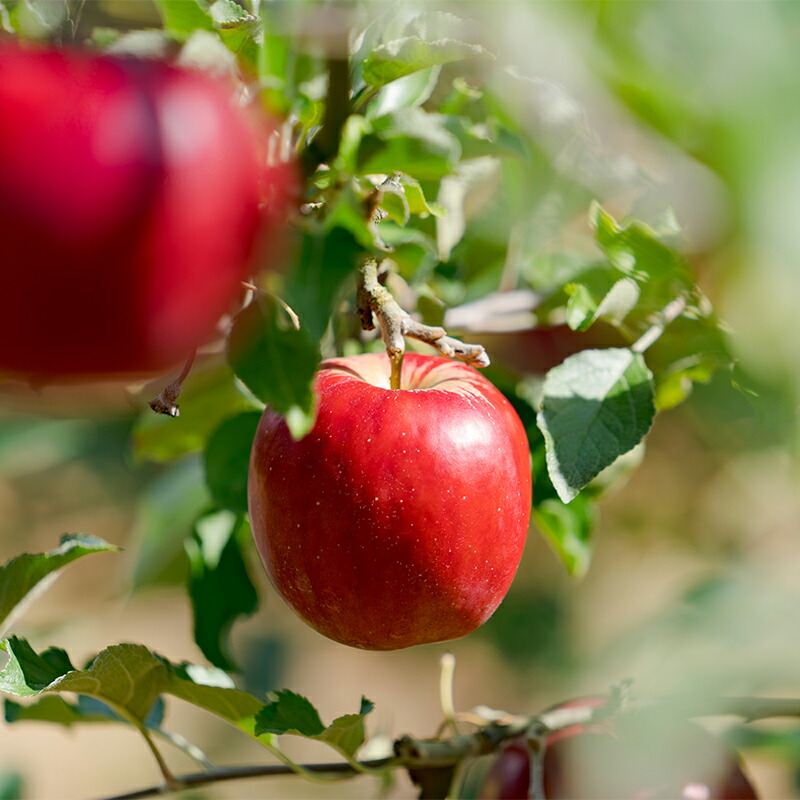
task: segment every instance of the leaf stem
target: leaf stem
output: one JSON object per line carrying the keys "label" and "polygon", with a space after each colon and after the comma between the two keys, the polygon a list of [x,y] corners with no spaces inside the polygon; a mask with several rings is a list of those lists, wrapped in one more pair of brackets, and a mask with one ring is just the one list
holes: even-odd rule
{"label": "leaf stem", "polygon": [[165,782],[166,788],[170,791],[177,791],[183,787],[181,781],[175,778],[155,744],[148,730],[142,724],[137,724],[138,729],[144,738],[153,755],[157,762]]}
{"label": "leaf stem", "polygon": [[639,353],[643,353],[662,336],[667,326],[683,313],[687,306],[687,299],[685,295],[681,295],[673,300],[662,310],[657,319],[633,344],[630,349],[634,352]]}

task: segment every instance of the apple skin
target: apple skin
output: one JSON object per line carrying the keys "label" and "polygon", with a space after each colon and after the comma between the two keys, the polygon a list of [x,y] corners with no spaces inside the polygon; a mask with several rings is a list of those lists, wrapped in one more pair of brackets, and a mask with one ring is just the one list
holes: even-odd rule
{"label": "apple skin", "polygon": [[529,797],[531,774],[531,752],[525,737],[518,737],[503,744],[489,771],[483,781],[476,800],[525,800]]}
{"label": "apple skin", "polygon": [[524,549],[531,507],[530,459],[525,429],[510,404],[491,383],[470,366],[440,357],[408,353],[403,360],[401,389],[389,389],[389,362],[386,354],[367,354],[324,361],[313,383],[318,413],[311,433],[294,442],[282,417],[267,408],[253,443],[249,479],[249,508],[254,540],[273,586],[293,610],[308,624],[327,637],[350,646],[374,650],[390,650],[463,637],[490,618],[510,586]]}
{"label": "apple skin", "polygon": [[260,135],[255,124],[232,102],[232,88],[197,71],[179,69],[162,62],[95,55],[80,50],[0,45],[0,239],[4,251],[0,293],[0,371],[44,382],[55,377],[154,373],[176,365],[213,333],[216,324],[242,290],[239,282],[251,272],[262,218],[258,203],[266,169],[259,165]]}
{"label": "apple skin", "polygon": [[[638,713],[628,713],[584,725],[575,725],[556,731],[548,737],[542,765],[544,797],[550,800],[742,800],[757,800],[758,795],[739,765],[736,755],[711,733],[689,721],[673,719],[643,711]],[[526,763],[523,757],[527,744],[524,737],[517,737],[503,746],[484,780],[479,797],[483,800],[509,800],[529,797],[521,789],[531,780],[530,752]],[[607,698],[595,696],[574,700],[554,708],[559,709],[586,706],[596,708],[607,703]]]}

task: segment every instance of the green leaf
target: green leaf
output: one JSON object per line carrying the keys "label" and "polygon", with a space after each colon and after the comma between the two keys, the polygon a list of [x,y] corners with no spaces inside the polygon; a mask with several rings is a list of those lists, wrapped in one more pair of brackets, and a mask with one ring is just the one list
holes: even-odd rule
{"label": "green leaf", "polygon": [[213,31],[215,26],[212,19],[205,9],[205,4],[201,4],[198,0],[155,0],[155,4],[161,16],[164,28],[180,39],[185,39],[195,31],[199,29]]}
{"label": "green leaf", "polygon": [[226,418],[243,411],[260,410],[262,406],[237,380],[229,365],[216,363],[194,368],[184,384],[180,399],[180,416],[175,418],[153,413],[149,408],[139,417],[133,428],[132,449],[134,459],[138,464],[145,461],[166,462],[187,454],[199,451],[205,447],[211,433]]}
{"label": "green leaf", "polygon": [[364,717],[374,709],[374,704],[362,696],[359,713],[344,715],[337,718],[320,734],[314,738],[327,743],[348,757],[353,757],[364,742],[366,737],[364,723]]}
{"label": "green leaf", "polygon": [[351,232],[341,227],[333,227],[326,230],[305,234],[299,244],[299,252],[294,271],[288,283],[285,298],[298,315],[302,326],[313,340],[318,341],[324,334],[336,302],[348,277],[354,277],[358,259],[363,252],[361,246]]}
{"label": "green leaf", "polygon": [[222,669],[231,670],[235,668],[229,652],[228,634],[233,623],[239,616],[252,614],[258,606],[258,595],[249,575],[243,550],[250,537],[250,527],[243,519],[225,510],[204,517],[198,521],[192,537],[185,542],[190,564],[189,588],[194,618],[194,639],[209,662]]}
{"label": "green leaf", "polygon": [[209,13],[218,30],[218,35],[228,49],[249,65],[253,70],[257,70],[259,58],[259,43],[263,37],[260,20],[233,0],[217,0],[209,7]]}
{"label": "green leaf", "polygon": [[594,322],[601,318],[612,324],[619,325],[636,307],[640,298],[640,288],[638,283],[609,264],[600,264],[591,267],[568,284],[565,289],[569,297],[566,308],[568,325],[573,330],[583,331],[588,329]]}
{"label": "green leaf", "polygon": [[[59,695],[53,694],[44,694],[33,703],[19,704],[9,699],[5,700],[5,718],[7,723],[14,723],[22,721],[43,721],[62,725],[69,728],[76,724],[91,723],[128,723],[125,719],[119,715],[110,707],[101,701],[84,695],[79,696],[76,703],[70,703]],[[153,706],[144,723],[147,728],[160,733],[160,728],[164,715],[164,702],[159,699]]]}
{"label": "green leaf", "polygon": [[251,694],[235,688],[233,683],[225,673],[217,669],[211,669],[189,664],[173,665],[168,675],[165,692],[186,701],[250,732],[252,728],[252,718],[264,704]]}
{"label": "green leaf", "polygon": [[412,108],[419,107],[429,99],[437,85],[441,67],[433,66],[415,72],[392,82],[382,88],[370,103],[367,109],[367,118],[374,118],[406,108]]}
{"label": "green leaf", "polygon": [[570,576],[581,579],[586,573],[590,564],[592,552],[592,536],[596,521],[595,504],[593,499],[582,494],[567,504],[556,498],[548,498],[533,508],[533,517],[538,527],[562,562]]}
{"label": "green leaf", "polygon": [[107,648],[98,654],[86,670],[74,670],[65,651],[52,648],[37,655],[25,640],[13,637],[0,643],[0,648],[8,653],[9,659],[0,674],[0,691],[26,697],[64,692],[76,693],[100,700],[124,719],[141,727],[160,725],[161,712],[158,700],[162,694],[169,694],[199,707],[251,732],[253,715],[264,705],[251,694],[236,689],[228,675],[221,670],[189,664],[175,665],[141,645],[124,643]]}
{"label": "green leaf", "polygon": [[165,685],[168,669],[167,665],[142,645],[132,644],[121,644],[109,647],[98,654],[88,669],[71,671],[54,681],[46,690],[64,691],[92,696],[106,703],[119,713],[140,722],[145,720]]}
{"label": "green leaf", "polygon": [[650,428],[655,414],[652,376],[641,354],[622,348],[611,348],[604,350],[586,350],[571,356],[547,373],[543,390],[542,406],[536,421],[546,440],[548,473],[560,498],[565,504],[573,499],[583,487],[618,457],[638,444]]}
{"label": "green leaf", "polygon": [[13,636],[1,643],[0,648],[6,651],[8,659],[0,673],[0,691],[22,696],[33,696],[44,690],[60,677],[74,669],[66,652],[59,648],[49,648],[38,655],[25,639]]}
{"label": "green leaf", "polygon": [[344,715],[335,719],[327,728],[322,722],[317,710],[308,699],[289,690],[282,690],[269,694],[273,701],[262,709],[256,716],[256,734],[290,734],[299,735],[329,744],[347,757],[352,757],[365,740],[364,717],[374,709],[374,703],[362,697],[359,713]]}
{"label": "green leaf", "polygon": [[365,201],[372,188],[361,197],[352,186],[347,186],[339,194],[335,202],[331,207],[325,223],[328,230],[344,229],[350,233],[361,249],[363,253],[381,254],[389,250],[380,237],[376,223],[365,216]]}
{"label": "green leaf", "polygon": [[214,432],[209,439],[204,455],[206,479],[212,498],[217,505],[223,508],[244,513],[248,511],[247,496],[247,484],[250,454],[256,431],[262,415],[260,411],[244,413],[225,420]]}
{"label": "green leaf", "polygon": [[45,692],[69,692],[90,696],[103,701],[128,720],[141,724],[145,720],[166,684],[168,666],[142,645],[126,644],[112,646],[98,654],[88,669],[74,670],[65,651],[53,648],[37,655],[25,640],[13,636],[2,644],[9,657],[0,675],[0,690],[17,696],[32,696]]}
{"label": "green leaf", "polygon": [[325,729],[318,712],[311,702],[303,696],[289,690],[281,690],[269,694],[273,701],[261,709],[256,716],[256,734],[271,733],[279,735],[290,733],[307,737],[315,737],[323,733]]}
{"label": "green leaf", "polygon": [[56,723],[68,727],[78,723],[89,722],[109,722],[108,714],[99,713],[95,714],[85,714],[80,711],[76,704],[69,703],[58,695],[48,695],[43,697],[35,703],[24,705],[6,698],[5,705],[5,721],[10,724],[22,721],[44,721]]}
{"label": "green leaf", "polygon": [[424,218],[430,216],[440,216],[444,213],[442,208],[434,204],[429,204],[418,180],[402,174],[400,180],[403,187],[406,200],[410,213]]}
{"label": "green leaf", "polygon": [[679,294],[692,288],[694,281],[688,264],[684,256],[661,241],[655,232],[641,222],[632,222],[626,226],[621,226],[598,205],[594,205],[591,220],[595,228],[595,236],[597,244],[614,267],[640,284],[642,295],[637,305],[643,313],[661,309]]}
{"label": "green leaf", "polygon": [[382,196],[380,204],[380,208],[387,214],[387,218],[404,227],[408,222],[410,218],[410,208],[403,189],[396,187],[391,184],[388,184],[382,188]]}
{"label": "green leaf", "polygon": [[256,19],[239,4],[231,0],[216,0],[211,5],[208,10],[210,17],[217,25],[224,26],[234,25],[244,22],[252,22]]}
{"label": "green leaf", "polygon": [[488,56],[489,54],[481,45],[445,38],[438,39],[434,41],[425,41],[418,36],[410,36],[381,44],[372,51],[363,64],[362,77],[367,84],[376,87],[380,87],[419,70],[477,56]]}
{"label": "green leaf", "polygon": [[228,358],[237,375],[257,397],[283,415],[295,409],[305,418],[300,427],[311,430],[313,397],[311,383],[320,360],[319,345],[310,339],[309,331],[305,328],[295,329],[291,324],[285,311],[270,296],[257,296],[255,300],[236,316],[228,341]]}
{"label": "green leaf", "polygon": [[204,478],[203,464],[199,458],[188,457],[159,472],[146,488],[140,497],[134,531],[134,540],[137,548],[132,577],[134,588],[163,580],[178,582],[184,582],[185,566],[183,548],[184,539],[190,534],[195,521],[212,503]]}
{"label": "green leaf", "polygon": [[117,551],[118,548],[95,536],[80,534],[68,534],[62,536],[58,547],[46,553],[34,554],[23,554],[12,559],[0,568],[0,630],[7,630],[16,618],[32,600],[48,588],[60,569],[75,560],[91,553]]}
{"label": "green leaf", "polygon": [[359,174],[390,174],[394,172],[408,173],[418,180],[436,180],[453,171],[461,155],[461,146],[456,136],[447,129],[445,117],[415,107],[378,117],[372,121],[372,132],[364,136],[360,144],[358,167]]}

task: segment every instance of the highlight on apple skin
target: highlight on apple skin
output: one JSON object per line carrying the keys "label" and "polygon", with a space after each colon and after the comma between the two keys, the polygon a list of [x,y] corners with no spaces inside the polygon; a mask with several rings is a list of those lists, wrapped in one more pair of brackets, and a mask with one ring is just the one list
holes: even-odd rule
{"label": "highlight on apple skin", "polygon": [[[194,348],[213,335],[217,322],[241,294],[241,280],[251,272],[264,214],[259,208],[268,171],[259,161],[265,127],[259,115],[253,120],[234,103],[232,87],[197,70],[181,69],[161,61],[105,56],[76,49],[4,44],[0,49],[0,238],[4,250],[0,297],[0,372],[44,382],[54,378],[159,373],[184,361]],[[289,174],[283,166],[271,177],[285,183]]]}
{"label": "highlight on apple skin", "polygon": [[399,390],[389,388],[390,362],[385,354],[367,354],[324,361],[315,379],[316,419],[312,432],[298,441],[293,440],[284,418],[267,408],[253,443],[249,481],[249,507],[254,540],[273,586],[293,610],[317,631],[341,643],[365,649],[388,650],[464,637],[488,620],[508,590],[523,553],[531,509],[531,477],[529,449],[524,427],[505,397],[474,368],[441,357],[406,353]]}

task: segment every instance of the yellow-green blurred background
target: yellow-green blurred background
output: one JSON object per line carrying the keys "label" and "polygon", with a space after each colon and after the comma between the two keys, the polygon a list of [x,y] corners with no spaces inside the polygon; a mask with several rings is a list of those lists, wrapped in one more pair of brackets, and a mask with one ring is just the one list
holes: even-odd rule
{"label": "yellow-green blurred background", "polygon": [[[233,630],[234,649],[248,664],[248,688],[257,692],[286,687],[310,697],[326,719],[355,710],[362,693],[377,704],[368,724],[372,735],[432,734],[441,720],[438,697],[439,658],[448,650],[456,655],[456,703],[462,711],[480,704],[530,714],[558,701],[633,679],[635,693],[646,697],[684,691],[800,697],[800,507],[795,410],[800,384],[800,338],[796,323],[800,301],[800,4],[791,1],[691,2],[519,2],[448,3],[453,12],[476,19],[487,47],[513,68],[553,89],[553,159],[578,159],[575,123],[588,138],[600,162],[641,171],[648,191],[634,198],[621,193],[603,199],[615,214],[656,213],[670,207],[686,232],[685,247],[706,291],[734,333],[735,348],[759,397],[735,399],[716,385],[698,388],[689,403],[656,419],[641,467],[602,506],[591,569],[581,582],[570,580],[534,527],[513,590],[485,628],[462,641],[392,653],[359,652],[326,640],[292,617],[269,587],[256,562],[251,570],[263,592],[261,610]],[[186,591],[174,582],[181,554],[160,551],[152,532],[187,525],[182,507],[201,467],[190,459],[163,481],[157,467],[134,466],[126,450],[136,406],[121,385],[66,392],[32,391],[7,382],[0,398],[0,559],[52,548],[62,532],[91,532],[123,547],[122,553],[90,557],[73,566],[34,604],[18,628],[39,648],[58,643],[79,663],[110,643],[140,641],[173,661],[198,660]],[[110,725],[71,729],[31,723],[0,728],[0,772],[21,774],[25,798],[100,797],[159,782],[157,770],[143,742],[131,731]],[[187,733],[220,765],[263,761],[263,752],[216,721],[173,703],[165,727]],[[380,788],[370,778],[324,788],[292,778],[225,784],[203,792],[202,797],[371,797]],[[781,748],[746,750],[748,768],[765,797],[797,797],[800,741],[786,738]],[[89,2],[110,19],[146,25],[152,11],[145,1]],[[158,581],[132,592],[134,563]],[[401,776],[391,797],[413,797],[413,787]],[[168,752],[176,772],[194,769],[180,753]],[[291,750],[312,760],[328,754],[302,745]],[[511,336],[500,352],[512,357],[520,343]],[[141,560],[142,547],[152,547],[153,558]]]}

